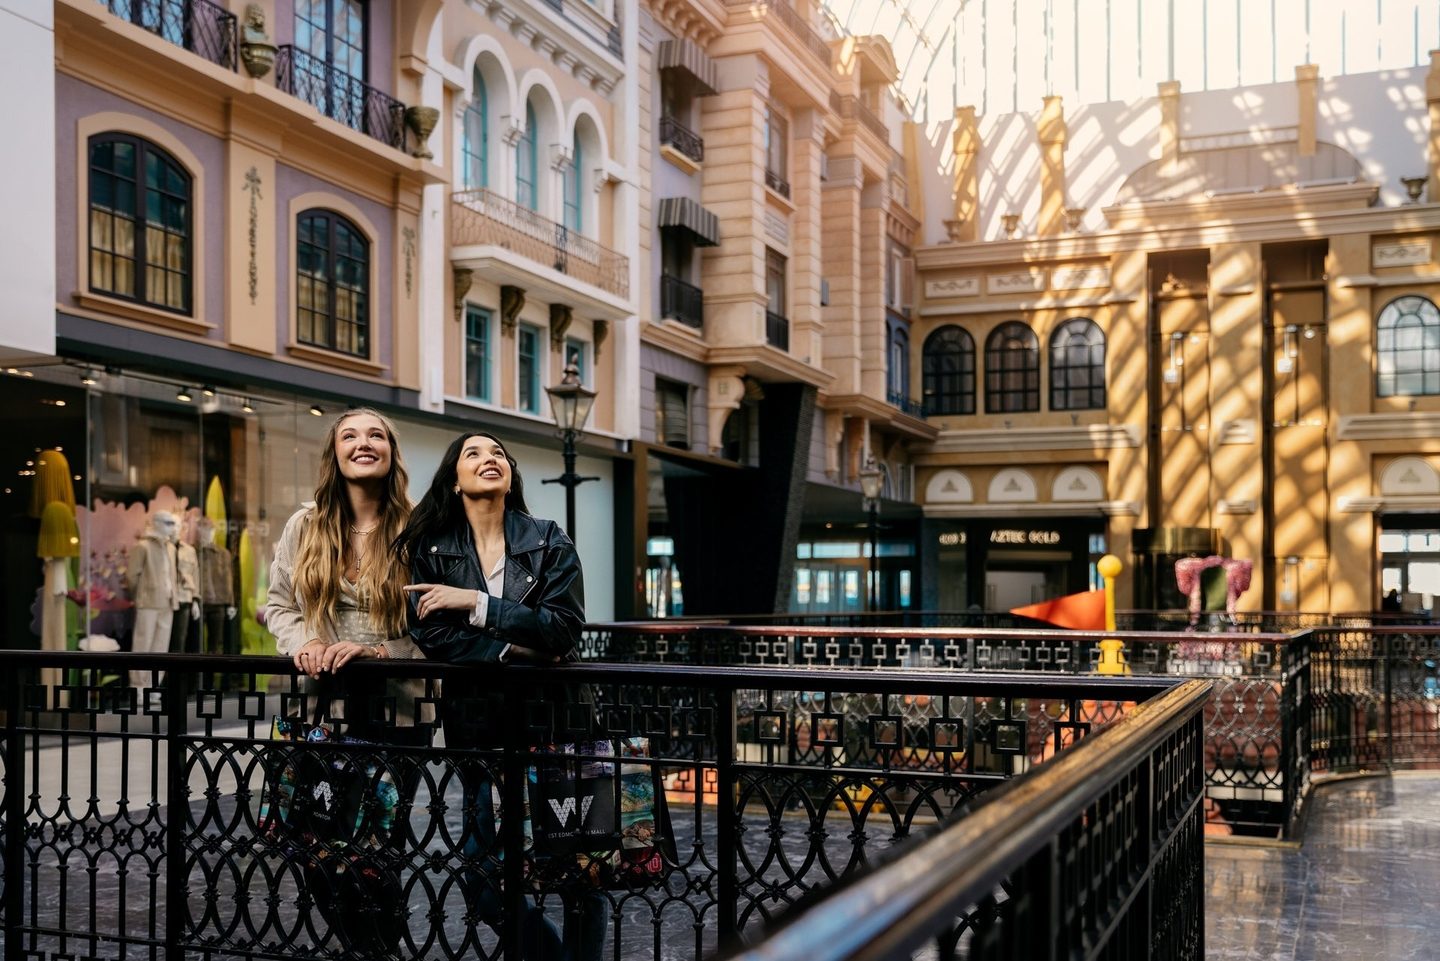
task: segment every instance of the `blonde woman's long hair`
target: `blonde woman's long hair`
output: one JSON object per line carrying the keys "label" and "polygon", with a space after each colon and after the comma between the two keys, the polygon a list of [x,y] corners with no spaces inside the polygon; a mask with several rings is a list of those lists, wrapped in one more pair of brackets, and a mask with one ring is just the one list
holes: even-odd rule
{"label": "blonde woman's long hair", "polygon": [[349,548],[349,534],[354,518],[335,450],[337,434],[346,420],[362,414],[377,418],[386,431],[391,448],[391,470],[385,481],[377,530],[373,533],[356,586],[367,605],[372,628],[390,638],[406,633],[406,608],[402,587],[408,580],[408,569],[387,548],[407,525],[411,509],[408,491],[408,475],[402,459],[394,424],[386,417],[372,408],[353,408],[332,422],[321,450],[314,508],[301,532],[293,576],[296,596],[309,637],[321,636],[318,626],[328,620],[333,625]]}

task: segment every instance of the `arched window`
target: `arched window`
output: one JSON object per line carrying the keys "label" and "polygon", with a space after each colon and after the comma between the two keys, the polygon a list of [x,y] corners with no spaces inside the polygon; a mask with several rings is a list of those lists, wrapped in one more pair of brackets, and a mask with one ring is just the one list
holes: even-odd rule
{"label": "arched window", "polygon": [[473,73],[473,94],[465,112],[462,149],[464,185],[469,189],[488,187],[488,97],[482,73],[477,67]]}
{"label": "arched window", "polygon": [[148,141],[127,134],[106,133],[89,139],[89,287],[94,291],[185,314],[192,310],[192,177],[170,154]]}
{"label": "arched window", "polygon": [[582,193],[583,145],[577,137],[574,141],[571,161],[565,165],[563,175],[564,179],[563,190],[563,223],[571,231],[578,233],[583,232]]}
{"label": "arched window", "polygon": [[1416,295],[1408,295],[1394,299],[1382,309],[1378,317],[1376,337],[1377,367],[1377,395],[1382,396],[1407,396],[1440,394],[1440,311],[1430,299]]}
{"label": "arched window", "polygon": [[1050,409],[1055,410],[1074,410],[1105,409],[1105,337],[1098,325],[1088,318],[1073,318],[1060,325],[1052,336],[1050,344]]}
{"label": "arched window", "polygon": [[1011,321],[1001,325],[992,332],[986,342],[986,413],[1001,413],[1035,411],[1039,409],[1039,354],[1037,337],[1027,325],[1018,321]]}
{"label": "arched window", "polygon": [[370,355],[369,326],[370,245],[367,238],[353,223],[333,211],[316,209],[303,212],[297,219],[297,340],[302,343],[362,357]]}
{"label": "arched window", "polygon": [[975,379],[976,375],[975,344],[968,332],[957,326],[950,325],[937,329],[926,339],[923,349],[923,398],[926,415],[971,414],[975,413]]}
{"label": "arched window", "polygon": [[526,106],[524,131],[516,144],[516,203],[532,210],[538,209],[537,136],[535,111],[532,103],[527,102]]}

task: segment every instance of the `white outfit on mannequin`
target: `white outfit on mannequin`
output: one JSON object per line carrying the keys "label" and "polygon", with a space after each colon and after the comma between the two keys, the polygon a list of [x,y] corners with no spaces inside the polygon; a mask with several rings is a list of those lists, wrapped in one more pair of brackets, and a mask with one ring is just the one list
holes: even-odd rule
{"label": "white outfit on mannequin", "polygon": [[136,609],[136,616],[131,648],[133,652],[169,652],[174,614],[179,602],[176,549],[171,537],[177,526],[174,516],[166,512],[156,512],[149,529],[129,550],[126,578]]}

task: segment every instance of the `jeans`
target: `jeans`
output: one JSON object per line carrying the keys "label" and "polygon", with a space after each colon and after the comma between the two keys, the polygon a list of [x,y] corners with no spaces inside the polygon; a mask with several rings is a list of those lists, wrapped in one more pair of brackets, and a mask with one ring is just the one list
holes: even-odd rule
{"label": "jeans", "polygon": [[[606,936],[608,900],[600,891],[579,882],[558,892],[564,911],[563,935],[557,932],[554,925],[539,906],[528,897],[522,898],[520,924],[523,961],[600,961]],[[494,784],[488,773],[476,765],[463,772],[465,830],[462,843],[462,852],[467,865],[462,872],[462,881],[471,910],[481,920],[500,934],[503,911],[501,880],[503,864],[500,858],[493,804]]]}

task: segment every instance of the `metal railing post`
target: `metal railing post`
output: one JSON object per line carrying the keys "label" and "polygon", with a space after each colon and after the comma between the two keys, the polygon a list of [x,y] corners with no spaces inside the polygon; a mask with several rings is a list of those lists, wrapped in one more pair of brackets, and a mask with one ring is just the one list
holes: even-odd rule
{"label": "metal railing post", "polygon": [[524,856],[524,813],[526,778],[526,720],[524,712],[524,684],[510,684],[505,687],[503,699],[505,717],[512,719],[512,723],[506,723],[503,741],[501,799],[502,818],[500,840],[503,853],[502,890],[503,925],[502,938],[503,958],[507,961],[520,961],[524,958],[521,922],[525,899]]}
{"label": "metal railing post", "polygon": [[166,724],[167,792],[165,820],[165,956],[168,961],[184,961],[185,954],[182,936],[186,911],[186,862],[184,843],[188,804],[186,795],[188,783],[184,765],[184,740],[187,733],[185,691],[187,678],[182,670],[172,669],[166,673],[164,685]]}
{"label": "metal railing post", "polygon": [[1382,650],[1384,723],[1383,732],[1386,747],[1385,762],[1387,769],[1393,770],[1395,754],[1394,737],[1394,699],[1393,688],[1394,654],[1393,635],[1385,633],[1381,635],[1383,645]]}
{"label": "metal railing post", "polygon": [[23,906],[25,797],[24,790],[24,751],[19,731],[25,675],[21,672],[6,685],[5,708],[5,775],[4,900],[5,961],[21,961],[24,955],[21,935]]}
{"label": "metal railing post", "polygon": [[[738,841],[739,812],[736,808],[737,796],[736,748],[737,696],[733,685],[717,691],[716,720],[716,750],[717,792],[716,815],[717,834],[716,847],[716,868],[718,875],[718,948],[723,954],[739,947],[738,911],[739,891],[737,872],[739,868]],[[703,772],[697,769],[698,783],[703,793]]]}

